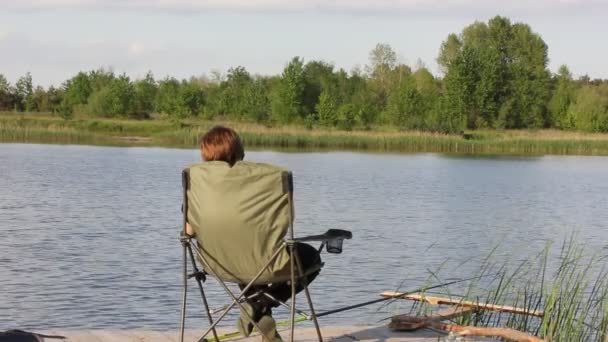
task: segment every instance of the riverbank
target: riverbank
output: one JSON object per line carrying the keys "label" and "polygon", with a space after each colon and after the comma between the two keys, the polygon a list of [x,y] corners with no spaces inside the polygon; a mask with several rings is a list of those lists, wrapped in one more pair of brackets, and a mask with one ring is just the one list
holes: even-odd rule
{"label": "riverbank", "polygon": [[162,119],[138,120],[108,119],[78,116],[70,120],[47,114],[13,113],[0,113],[0,142],[79,144],[122,146],[147,146],[194,147],[201,133],[217,123],[232,126],[239,132],[248,148],[292,149],[303,150],[347,150],[389,152],[425,152],[470,154],[583,155],[608,155],[608,134],[590,133],[550,130],[479,130],[467,132],[462,135],[451,135],[414,131],[401,131],[380,127],[365,131],[345,131],[317,128],[309,129],[297,126],[271,127],[250,123],[188,119],[177,121]]}

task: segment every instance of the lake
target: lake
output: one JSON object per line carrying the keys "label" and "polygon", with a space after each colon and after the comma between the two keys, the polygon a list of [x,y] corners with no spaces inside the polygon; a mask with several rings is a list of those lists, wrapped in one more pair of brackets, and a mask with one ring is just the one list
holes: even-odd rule
{"label": "lake", "polygon": [[[558,243],[572,234],[590,251],[605,252],[608,239],[608,158],[567,156],[527,157],[485,157],[426,154],[370,154],[339,152],[315,153],[288,153],[265,151],[247,151],[247,160],[277,164],[292,170],[295,178],[296,235],[320,233],[331,227],[353,231],[341,255],[324,255],[325,267],[311,289],[318,311],[378,298],[378,293],[400,287],[406,291],[424,285],[431,272],[439,271],[442,280],[464,278],[475,273],[477,262],[498,245],[495,257],[515,261],[537,253],[550,241]],[[173,329],[178,327],[181,285],[181,246],[178,241],[181,219],[181,168],[200,159],[198,150],[154,148],[122,148],[64,145],[0,144],[0,327],[30,329],[78,328]],[[396,308],[373,306],[322,318],[321,324],[375,323]],[[191,282],[189,327],[203,326],[200,301]],[[216,283],[208,281],[213,306],[225,299]]]}

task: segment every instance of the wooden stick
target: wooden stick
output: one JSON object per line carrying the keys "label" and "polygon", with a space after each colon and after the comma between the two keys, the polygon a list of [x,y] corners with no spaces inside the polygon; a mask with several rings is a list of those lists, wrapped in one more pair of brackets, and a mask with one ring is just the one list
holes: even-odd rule
{"label": "wooden stick", "polygon": [[434,305],[444,304],[445,305],[455,305],[463,307],[468,307],[483,310],[497,311],[541,317],[544,317],[544,311],[538,310],[531,310],[509,306],[481,303],[469,301],[440,297],[417,295],[419,294],[403,295],[398,292],[392,292],[388,291],[382,293],[381,296],[386,297],[394,297],[396,298],[424,302]]}
{"label": "wooden stick", "polygon": [[390,329],[404,331],[410,331],[425,328],[432,328],[448,332],[453,332],[463,336],[479,336],[490,337],[494,336],[517,342],[543,342],[543,340],[520,331],[507,328],[490,328],[467,326],[462,326],[454,324],[447,324],[440,321],[441,317],[421,317],[402,315],[393,317],[389,325]]}
{"label": "wooden stick", "polygon": [[508,328],[489,328],[483,327],[461,326],[453,324],[447,324],[439,322],[435,322],[431,324],[432,327],[446,331],[451,331],[463,336],[478,336],[489,337],[494,336],[518,342],[545,342],[542,339],[532,336],[520,331]]}

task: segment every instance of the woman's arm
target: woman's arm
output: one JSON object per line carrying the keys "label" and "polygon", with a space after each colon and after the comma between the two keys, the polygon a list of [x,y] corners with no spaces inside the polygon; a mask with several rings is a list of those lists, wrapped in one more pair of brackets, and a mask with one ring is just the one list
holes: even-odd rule
{"label": "woman's arm", "polygon": [[194,236],[195,234],[195,233],[192,227],[189,223],[186,223],[186,234],[190,236]]}

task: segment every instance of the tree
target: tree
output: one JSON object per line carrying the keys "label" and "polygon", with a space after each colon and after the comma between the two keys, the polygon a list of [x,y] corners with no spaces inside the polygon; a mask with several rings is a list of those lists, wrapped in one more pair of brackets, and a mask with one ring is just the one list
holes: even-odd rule
{"label": "tree", "polygon": [[547,46],[539,35],[533,32],[527,24],[512,24],[509,19],[498,16],[493,18],[487,23],[477,22],[466,27],[459,36],[450,35],[442,45],[438,61],[445,70],[445,103],[452,116],[463,118],[464,127],[473,128],[491,126],[499,128],[536,128],[548,126],[549,120],[546,108],[550,86],[550,75],[547,69]]}
{"label": "tree", "polygon": [[155,99],[158,89],[158,87],[152,73],[148,72],[143,79],[134,82],[134,86],[136,99],[135,110],[138,114],[148,114],[154,112],[154,105]]}
{"label": "tree", "polygon": [[16,106],[18,111],[30,111],[35,110],[34,105],[32,101],[33,91],[33,85],[31,73],[27,73],[16,81],[15,86],[15,93],[17,100]]}
{"label": "tree", "polygon": [[376,97],[376,100],[381,109],[386,105],[387,96],[391,88],[391,74],[396,64],[396,52],[387,44],[377,44],[375,48],[369,53],[369,63],[366,67],[366,69],[370,79],[370,86]]}
{"label": "tree", "polygon": [[89,97],[93,91],[89,77],[86,73],[80,71],[77,75],[65,82],[64,87],[64,96],[63,100],[66,106],[73,107],[77,105],[83,105],[87,103]]}
{"label": "tree", "polygon": [[340,105],[337,111],[337,116],[336,121],[338,128],[349,131],[355,126],[356,120],[356,109],[354,105],[350,103],[345,103]]}
{"label": "tree", "polygon": [[421,98],[416,86],[414,79],[411,76],[401,84],[400,87],[391,93],[388,99],[387,108],[387,115],[391,123],[401,129],[420,129],[424,127],[424,122],[422,117]]}
{"label": "tree", "polygon": [[569,114],[571,116],[576,128],[580,130],[595,132],[608,132],[608,85],[595,86],[587,85],[580,88],[577,92],[575,102],[570,105]]}
{"label": "tree", "polygon": [[574,123],[570,119],[568,115],[568,111],[575,98],[575,85],[573,81],[571,73],[566,65],[562,65],[559,69],[558,74],[555,76],[556,80],[556,87],[548,106],[549,111],[551,115],[551,122],[553,126],[560,128],[570,128],[574,127]]}
{"label": "tree", "polygon": [[303,93],[303,99],[302,104],[306,113],[312,113],[316,111],[316,106],[319,101],[319,97],[323,89],[327,89],[332,92],[336,90],[337,86],[337,81],[334,72],[334,66],[328,63],[321,61],[310,61],[305,65],[303,70],[305,83]]}
{"label": "tree", "polygon": [[180,117],[185,116],[197,116],[203,111],[204,103],[204,94],[203,90],[197,82],[187,81],[183,80],[179,89],[180,113]]}
{"label": "tree", "polygon": [[463,44],[458,35],[453,33],[448,35],[447,39],[441,44],[440,51],[437,62],[443,72],[446,73],[449,68],[453,62],[459,55]]}
{"label": "tree", "polygon": [[251,86],[253,82],[252,78],[248,71],[243,66],[237,66],[239,67],[229,69],[225,81],[221,83],[221,87],[222,91],[221,96],[221,114],[226,114],[231,116],[235,119],[243,119],[247,113],[247,101],[245,97],[247,92],[251,91]]}
{"label": "tree", "polygon": [[243,95],[245,104],[244,116],[248,119],[257,122],[263,122],[267,120],[269,111],[270,110],[269,105],[267,84],[266,80],[262,78],[258,78],[248,84],[244,91]]}
{"label": "tree", "polygon": [[155,110],[160,113],[163,113],[180,117],[185,115],[180,94],[180,82],[174,78],[167,78],[158,82],[158,86],[157,95],[155,99]]}
{"label": "tree", "polygon": [[88,112],[95,115],[106,117],[125,116],[131,116],[136,113],[136,102],[135,89],[129,78],[125,75],[121,75],[113,80],[111,83],[94,92],[90,97],[90,99],[87,105]]}
{"label": "tree", "polygon": [[304,116],[303,97],[305,84],[303,66],[303,61],[298,57],[294,57],[285,68],[272,93],[271,110],[273,119],[280,123],[288,123]]}
{"label": "tree", "polygon": [[10,83],[7,80],[4,75],[0,74],[0,111],[4,111],[13,110],[15,106],[12,95]]}
{"label": "tree", "polygon": [[336,107],[328,91],[324,90],[320,95],[318,103],[316,107],[316,112],[318,113],[319,123],[324,126],[331,127],[335,126],[337,122],[338,117],[337,116]]}

